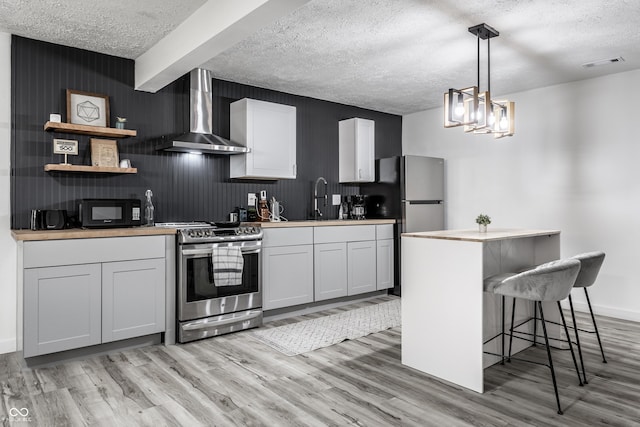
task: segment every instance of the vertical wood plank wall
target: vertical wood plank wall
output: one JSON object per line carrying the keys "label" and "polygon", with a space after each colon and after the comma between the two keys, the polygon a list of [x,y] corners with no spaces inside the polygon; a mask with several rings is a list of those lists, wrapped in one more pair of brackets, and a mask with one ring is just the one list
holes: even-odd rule
{"label": "vertical wood plank wall", "polygon": [[[401,154],[401,116],[214,79],[213,83],[214,133],[229,138],[229,103],[246,97],[295,106],[297,110],[297,179],[272,181],[238,181],[229,179],[229,158],[221,155],[194,155],[156,151],[163,138],[188,131],[188,76],[184,76],[155,94],[134,90],[134,61],[126,59],[14,36],[12,40],[12,78],[11,225],[13,229],[28,228],[30,209],[66,209],[71,213],[77,212],[77,203],[84,198],[144,198],[145,189],[153,189],[157,221],[223,220],[236,206],[245,206],[248,192],[267,191],[269,197],[274,196],[285,206],[284,216],[293,219],[307,219],[311,212],[313,185],[317,177],[324,176],[329,182],[329,194],[358,195],[358,185],[338,185],[338,121],[353,117],[370,119],[376,122],[376,158]],[[110,126],[114,128],[116,116],[128,117],[127,127],[138,131],[137,137],[118,140],[119,158],[130,159],[139,174],[133,175],[44,172],[43,164],[63,162],[62,156],[52,153],[52,138],[74,139],[79,141],[79,155],[68,157],[72,164],[90,164],[89,136],[45,132],[42,127],[52,113],[60,113],[66,122],[66,88],[108,95],[110,103]],[[335,216],[338,208],[329,208],[329,215]]]}

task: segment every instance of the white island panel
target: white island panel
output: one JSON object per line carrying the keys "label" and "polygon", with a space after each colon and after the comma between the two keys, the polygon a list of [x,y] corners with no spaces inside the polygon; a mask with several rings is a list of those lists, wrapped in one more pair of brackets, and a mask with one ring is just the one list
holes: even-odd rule
{"label": "white island panel", "polygon": [[[488,355],[483,352],[500,353],[501,339],[496,339],[486,345],[482,343],[499,333],[502,325],[500,296],[483,292],[483,280],[492,275],[507,272],[516,272],[560,258],[560,236],[557,230],[496,229],[486,233],[469,230],[451,230],[430,232],[408,233],[402,235],[402,356],[402,363],[426,373],[478,392],[483,392],[483,369],[499,361],[499,357]],[[518,300],[515,324],[533,315],[532,302]],[[545,308],[545,319],[557,321],[559,317],[555,303],[546,303]],[[505,311],[505,332],[510,328],[512,298],[506,298]],[[514,354],[530,346],[528,342],[514,339]],[[560,328],[548,326],[549,335],[559,337]],[[528,331],[533,333],[533,322],[529,322]],[[505,354],[508,348],[508,338],[505,344]]]}
{"label": "white island panel", "polygon": [[461,241],[406,238],[402,237],[402,363],[408,366],[479,392],[483,392],[483,356],[482,352],[483,332],[482,251],[482,244]]}

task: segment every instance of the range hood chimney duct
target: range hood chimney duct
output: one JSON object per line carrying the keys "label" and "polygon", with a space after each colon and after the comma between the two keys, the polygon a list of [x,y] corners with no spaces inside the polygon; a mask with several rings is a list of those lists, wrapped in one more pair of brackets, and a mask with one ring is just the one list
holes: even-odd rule
{"label": "range hood chimney duct", "polygon": [[212,133],[212,118],[213,114],[212,99],[212,78],[211,71],[203,69],[195,69],[190,72],[190,132],[175,137],[165,145],[159,146],[157,150],[211,154],[238,154],[250,152],[248,148]]}

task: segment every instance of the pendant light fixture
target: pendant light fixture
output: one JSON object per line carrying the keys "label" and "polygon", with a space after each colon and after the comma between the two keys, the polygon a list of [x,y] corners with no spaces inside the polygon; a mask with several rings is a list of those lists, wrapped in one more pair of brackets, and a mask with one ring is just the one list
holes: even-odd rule
{"label": "pendant light fixture", "polygon": [[[477,85],[463,89],[450,88],[444,95],[444,128],[463,126],[464,131],[480,134],[493,134],[495,138],[500,138],[514,135],[515,103],[507,100],[492,100],[490,94],[490,39],[499,35],[498,31],[484,23],[468,28],[469,32],[477,36]],[[482,39],[487,41],[487,90],[480,93],[480,45]]]}

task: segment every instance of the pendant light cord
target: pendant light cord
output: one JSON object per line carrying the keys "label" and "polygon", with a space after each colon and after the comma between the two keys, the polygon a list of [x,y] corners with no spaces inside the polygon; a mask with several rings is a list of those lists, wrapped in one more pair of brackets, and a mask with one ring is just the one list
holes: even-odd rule
{"label": "pendant light cord", "polygon": [[487,40],[487,86],[489,94],[491,94],[490,83],[490,38],[491,40],[490,36]]}
{"label": "pendant light cord", "polygon": [[[487,37],[487,91],[491,94],[490,81],[490,41],[491,37]],[[480,34],[478,31],[477,36],[477,83],[479,92],[481,88],[480,83]]]}
{"label": "pendant light cord", "polygon": [[477,35],[477,82],[478,90],[480,90],[480,38],[478,33]]}

